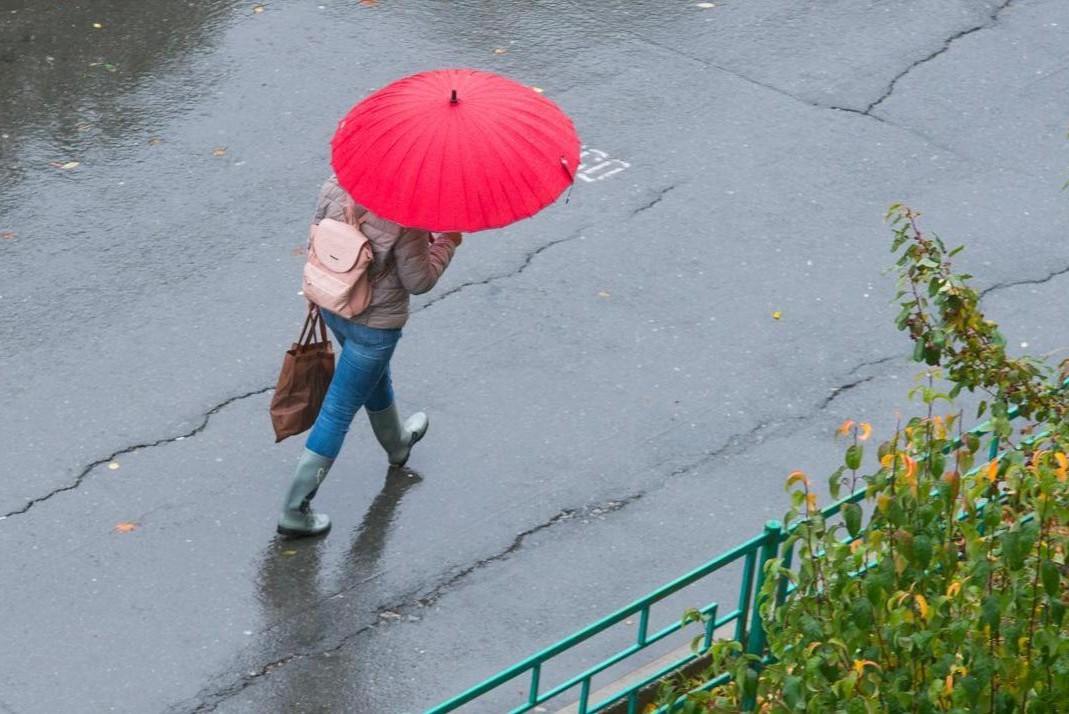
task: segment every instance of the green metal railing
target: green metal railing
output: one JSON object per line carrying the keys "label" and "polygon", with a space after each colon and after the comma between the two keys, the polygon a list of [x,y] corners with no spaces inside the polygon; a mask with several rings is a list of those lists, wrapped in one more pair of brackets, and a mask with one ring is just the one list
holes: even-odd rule
{"label": "green metal railing", "polygon": [[[711,644],[714,632],[725,625],[735,623],[735,638],[741,640],[754,630],[753,622],[760,622],[759,614],[753,606],[753,593],[761,588],[764,575],[763,564],[776,554],[783,530],[779,522],[771,521],[764,532],[720,556],[534,655],[518,663],[463,693],[429,710],[426,714],[443,714],[454,710],[522,675],[529,676],[528,695],[525,702],[510,710],[510,714],[527,712],[578,686],[579,690],[578,710],[580,714],[595,714],[622,700],[627,700],[629,714],[638,712],[638,691],[697,658],[695,654],[685,656],[598,702],[590,702],[592,680],[598,674],[682,629],[682,621],[678,620],[654,633],[649,633],[650,610],[655,603],[742,559],[743,569],[737,604],[730,612],[718,614],[718,604],[714,602],[700,609],[706,620],[703,641],[706,649]],[[545,692],[541,691],[541,669],[547,661],[604,631],[637,615],[638,619],[633,644]],[[752,638],[753,651],[759,652],[764,648],[763,635],[760,639]],[[747,618],[752,621],[747,629]]]}
{"label": "green metal railing", "polygon": [[[639,693],[667,675],[694,663],[711,644],[714,632],[726,625],[734,624],[734,639],[744,644],[746,653],[761,655],[766,651],[766,639],[761,618],[758,598],[763,586],[766,562],[780,556],[780,547],[799,524],[795,523],[786,528],[779,521],[769,521],[762,532],[729,551],[549,647],[519,662],[460,694],[428,710],[425,714],[445,714],[483,697],[505,684],[522,676],[528,677],[526,700],[508,711],[512,714],[528,712],[578,687],[578,714],[595,714],[626,702],[627,714],[639,714]],[[712,602],[699,610],[706,620],[702,647],[613,692],[599,701],[592,702],[592,681],[595,676],[682,629],[683,621],[679,620],[652,634],[648,632],[651,607],[658,602],[739,561],[744,565],[736,605],[730,612],[720,613],[718,602]],[[638,614],[633,644],[543,692],[541,674],[545,663],[612,627],[624,622]],[[833,518],[847,503],[857,503],[865,498],[866,489],[860,489],[821,510],[823,518]],[[700,686],[696,691],[707,690],[729,681],[730,673],[724,673]],[[990,440],[988,461],[1000,455],[997,435]],[[986,422],[968,432],[977,437],[991,433],[990,423]],[[794,589],[783,579],[777,592],[777,599],[781,600]],[[795,552],[792,548],[783,553],[784,565],[790,567]],[[657,710],[656,714],[662,714],[676,708],[677,703]],[[1009,419],[1017,418],[1017,409],[1010,409]],[[960,438],[950,448],[960,448]]]}

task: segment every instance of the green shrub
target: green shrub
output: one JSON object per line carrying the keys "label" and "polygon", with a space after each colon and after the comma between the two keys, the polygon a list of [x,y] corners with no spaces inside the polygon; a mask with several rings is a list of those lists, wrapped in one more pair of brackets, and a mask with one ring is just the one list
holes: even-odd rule
{"label": "green shrub", "polygon": [[[961,248],[949,252],[939,238],[921,232],[915,212],[896,204],[889,212],[899,275],[897,326],[913,339],[914,359],[927,365],[921,384],[913,392],[924,413],[899,424],[894,434],[876,448],[876,471],[860,473],[871,426],[846,422],[839,432],[849,439],[843,466],[829,477],[833,498],[843,485],[864,487],[864,507],[849,503],[832,523],[822,517],[810,477],[799,471],[787,477],[792,504],[785,521],[796,524],[783,548],[796,551],[790,568],[780,559],[769,562],[760,604],[771,660],[764,664],[731,641],[714,642],[709,677],[730,670],[733,680],[708,692],[688,694],[675,712],[739,712],[748,699],[760,712],[957,712],[1069,712],[1069,631],[1066,553],[1069,546],[1069,397],[1048,365],[1031,358],[1010,358],[996,324],[984,317],[968,276],[953,273],[950,260]],[[981,397],[977,418],[988,415],[991,433],[998,438],[1002,455],[988,462],[979,437],[962,431],[963,412],[955,405],[963,390]],[[673,681],[664,685],[658,705],[675,701],[696,683]],[[784,579],[794,588],[780,603],[775,596]]]}

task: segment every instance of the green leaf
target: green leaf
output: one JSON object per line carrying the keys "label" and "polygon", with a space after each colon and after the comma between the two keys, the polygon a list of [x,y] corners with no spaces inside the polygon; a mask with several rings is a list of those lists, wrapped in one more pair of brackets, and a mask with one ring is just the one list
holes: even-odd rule
{"label": "green leaf", "polygon": [[851,537],[856,537],[861,530],[862,511],[859,505],[855,503],[848,503],[843,506],[842,511],[847,530]]}
{"label": "green leaf", "polygon": [[965,694],[968,703],[973,706],[977,705],[981,694],[985,686],[983,681],[977,676],[971,674],[964,677],[960,680],[960,685]]}
{"label": "green leaf", "polygon": [[1041,576],[1044,588],[1049,596],[1053,598],[1059,595],[1061,590],[1060,583],[1060,574],[1057,566],[1052,560],[1044,560],[1041,565]]}
{"label": "green leaf", "polygon": [[856,470],[860,468],[863,456],[863,447],[859,444],[854,444],[847,448],[845,456],[845,461],[846,467],[852,470]]}
{"label": "green leaf", "polygon": [[914,537],[913,542],[913,559],[917,566],[923,570],[927,568],[931,561],[933,549],[932,541],[929,537],[923,534],[919,534]]}
{"label": "green leaf", "polygon": [[850,607],[853,623],[859,628],[866,631],[872,624],[874,620],[874,609],[870,600],[860,598],[853,601]]}
{"label": "green leaf", "polygon": [[1059,599],[1055,599],[1050,604],[1051,617],[1055,625],[1060,627],[1064,618],[1067,609],[1065,604]]}
{"label": "green leaf", "polygon": [[833,472],[829,478],[829,491],[833,499],[838,500],[840,496],[841,490],[843,473],[844,469],[841,467],[834,472]]}
{"label": "green leaf", "polygon": [[913,361],[919,362],[923,361],[925,352],[925,345],[923,341],[918,339],[915,343],[913,352],[912,357]]}
{"label": "green leaf", "polygon": [[924,348],[924,360],[927,365],[931,366],[935,366],[939,364],[942,356],[942,351],[940,347],[933,343],[927,343]]}
{"label": "green leaf", "polygon": [[798,711],[804,711],[805,707],[805,690],[803,678],[798,676],[788,676],[784,678],[783,689],[783,693],[785,702],[790,709]]}
{"label": "green leaf", "polygon": [[1019,570],[1024,567],[1026,551],[1021,532],[1016,530],[1012,530],[1005,533],[1002,538],[1002,552],[1008,568],[1013,571]]}
{"label": "green leaf", "polygon": [[980,624],[990,626],[993,631],[997,630],[1000,619],[1000,604],[997,596],[993,595],[987,595],[981,603]]}
{"label": "green leaf", "polygon": [[932,477],[937,478],[941,477],[944,471],[946,458],[941,449],[933,452],[928,462],[929,472]]}

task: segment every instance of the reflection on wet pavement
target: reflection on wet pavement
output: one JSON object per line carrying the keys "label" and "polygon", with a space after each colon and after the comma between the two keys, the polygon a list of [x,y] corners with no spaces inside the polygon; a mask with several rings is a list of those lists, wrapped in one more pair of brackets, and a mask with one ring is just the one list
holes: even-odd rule
{"label": "reflection on wet pavement", "polygon": [[[44,169],[51,161],[62,166],[113,143],[129,141],[134,131],[148,128],[161,117],[174,112],[204,90],[181,81],[181,70],[192,54],[209,48],[235,4],[229,0],[157,3],[140,0],[105,0],[51,3],[29,1],[0,3],[0,186],[6,186],[29,170]],[[162,78],[174,72],[180,77],[165,88],[168,95],[150,103],[131,101],[129,95],[148,79],[160,88]]]}
{"label": "reflection on wet pavement", "polygon": [[[309,653],[323,653],[323,643],[340,628],[329,609],[315,606],[343,591],[346,598],[360,599],[362,584],[374,579],[401,500],[408,490],[422,481],[420,474],[406,468],[391,468],[387,473],[384,485],[353,532],[350,546],[336,574],[332,578],[322,570],[322,557],[327,547],[326,538],[296,539],[275,538],[265,549],[259,573],[258,586],[264,622],[272,623],[284,641],[273,643],[288,654],[287,660]],[[335,652],[328,649],[313,668],[280,668],[275,674],[274,689],[280,711],[346,711],[348,702],[337,698],[342,696],[338,687],[329,683],[339,677],[358,682],[365,667],[360,661],[351,661],[361,653],[351,648]]]}

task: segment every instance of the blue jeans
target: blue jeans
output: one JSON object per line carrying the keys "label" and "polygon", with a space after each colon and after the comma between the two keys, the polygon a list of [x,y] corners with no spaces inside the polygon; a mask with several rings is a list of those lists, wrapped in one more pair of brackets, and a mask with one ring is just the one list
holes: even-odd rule
{"label": "blue jeans", "polygon": [[321,315],[342,348],[331,383],[316,421],[306,442],[306,448],[331,460],[337,457],[353,418],[362,406],[372,411],[380,411],[389,407],[394,400],[389,363],[402,333],[401,329],[377,329],[361,325],[321,309]]}

